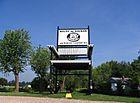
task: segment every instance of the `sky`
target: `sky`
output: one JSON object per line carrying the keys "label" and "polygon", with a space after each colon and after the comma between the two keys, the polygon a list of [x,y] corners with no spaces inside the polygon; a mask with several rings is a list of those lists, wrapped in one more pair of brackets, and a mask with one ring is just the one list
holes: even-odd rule
{"label": "sky", "polygon": [[[2,39],[6,30],[13,30],[23,28],[29,32],[31,38],[32,46],[36,46],[41,45],[46,48],[50,44],[56,45],[57,38],[56,33],[57,26],[64,28],[77,28],[90,26],[90,42],[94,44],[93,57],[93,67],[96,67],[101,64],[111,60],[131,62],[138,57],[138,52],[140,49],[140,5],[140,0],[0,0],[0,39]],[[26,71],[20,75],[20,81],[31,81],[36,76],[31,70],[29,65]],[[0,72],[0,77],[4,77],[10,80],[14,79],[13,74],[10,74],[5,76]]]}

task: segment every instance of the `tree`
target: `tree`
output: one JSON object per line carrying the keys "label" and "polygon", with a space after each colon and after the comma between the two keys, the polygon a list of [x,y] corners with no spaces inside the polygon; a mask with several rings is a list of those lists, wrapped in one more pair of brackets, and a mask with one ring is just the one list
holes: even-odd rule
{"label": "tree", "polygon": [[101,65],[94,69],[93,70],[93,78],[96,84],[99,84],[106,83],[111,76],[112,75],[112,71],[111,67],[110,62],[108,62],[101,64]]}
{"label": "tree", "polygon": [[126,62],[122,61],[123,62],[118,63],[119,67],[119,71],[117,72],[120,72],[121,77],[124,77],[122,76],[127,77],[131,78],[131,75],[132,67],[130,62]]}
{"label": "tree", "polygon": [[130,76],[132,67],[130,63],[128,62],[129,63],[122,61],[124,62],[120,62],[120,63],[116,61],[110,61],[105,63],[104,63],[94,69],[93,70],[93,76],[95,81],[99,83],[102,83],[108,81],[109,78],[112,77],[120,77],[120,78],[124,76],[127,77],[132,77]]}
{"label": "tree", "polygon": [[[39,91],[41,92],[44,91],[45,89],[45,87],[46,89],[48,85],[48,81],[44,78],[43,79],[38,77],[36,77],[32,80],[31,85],[32,89],[35,91]],[[41,86],[43,86],[41,90],[43,90],[41,91],[40,90],[40,83],[44,84]]]}
{"label": "tree", "polygon": [[7,79],[3,78],[0,78],[0,86],[8,85],[6,84],[8,83]]}
{"label": "tree", "polygon": [[[35,72],[40,79],[41,80],[42,79],[43,80],[46,76],[48,72],[49,65],[50,61],[49,62],[50,58],[50,55],[47,48],[43,48],[40,46],[38,47],[36,48],[38,49],[33,50],[31,57],[31,60],[30,61],[32,70]],[[40,81],[40,91],[41,93],[43,88],[42,84],[43,85]]]}
{"label": "tree", "polygon": [[31,46],[30,39],[29,35],[27,31],[23,29],[18,29],[13,31],[11,30],[6,31],[4,36],[3,40],[0,40],[0,70],[1,70],[5,73],[13,72],[13,73],[15,77],[15,91],[18,92],[19,92],[19,74],[20,72],[24,72],[25,68],[28,64],[28,63],[30,56]]}
{"label": "tree", "polygon": [[75,90],[77,88],[86,88],[88,85],[88,77],[85,75],[77,75],[80,74],[86,74],[89,72],[85,70],[86,71],[80,70],[75,70],[77,71],[73,70],[66,71],[69,72],[66,74],[78,74],[76,75],[66,75],[65,78],[65,87],[68,88],[66,87],[71,87],[72,90]]}
{"label": "tree", "polygon": [[119,63],[116,61],[110,60],[112,61],[108,62],[109,66],[112,71],[112,75],[110,76],[115,77],[122,77],[121,72],[120,74],[121,68],[119,67],[121,67],[120,63]]}
{"label": "tree", "polygon": [[140,56],[138,56],[138,58],[134,60],[131,64],[132,67],[131,72],[131,77],[135,83],[140,84]]}
{"label": "tree", "polygon": [[9,87],[10,86],[14,86],[15,84],[15,80],[12,80],[8,82]]}

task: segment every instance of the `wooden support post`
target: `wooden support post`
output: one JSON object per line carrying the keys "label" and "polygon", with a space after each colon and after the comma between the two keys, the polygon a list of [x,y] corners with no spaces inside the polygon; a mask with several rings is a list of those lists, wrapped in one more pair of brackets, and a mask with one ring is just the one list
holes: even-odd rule
{"label": "wooden support post", "polygon": [[55,67],[55,93],[59,92],[58,91],[57,84],[57,75],[58,77],[57,73],[57,69]]}
{"label": "wooden support post", "polygon": [[89,96],[92,92],[93,87],[92,82],[92,74],[91,76],[92,70],[92,66],[90,66],[89,69],[88,82],[88,94]]}
{"label": "wooden support post", "polygon": [[[52,79],[52,68],[53,70],[52,65],[50,60],[50,83],[51,83]],[[52,60],[52,50],[51,53],[50,59],[51,60]]]}

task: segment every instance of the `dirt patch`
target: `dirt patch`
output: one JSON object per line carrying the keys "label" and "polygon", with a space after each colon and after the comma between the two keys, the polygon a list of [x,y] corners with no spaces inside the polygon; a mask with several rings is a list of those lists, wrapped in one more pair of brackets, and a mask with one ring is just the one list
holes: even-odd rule
{"label": "dirt patch", "polygon": [[58,99],[50,98],[46,98],[32,97],[28,97],[14,96],[0,96],[0,103],[122,103],[120,102],[115,102],[111,101],[113,102],[107,101],[95,101],[81,100],[67,99],[62,99],[64,98]]}

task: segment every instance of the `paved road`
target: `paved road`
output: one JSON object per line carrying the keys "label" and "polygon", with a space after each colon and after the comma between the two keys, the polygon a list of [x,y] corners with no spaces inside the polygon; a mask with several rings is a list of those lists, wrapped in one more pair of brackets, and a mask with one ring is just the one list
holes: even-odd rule
{"label": "paved road", "polygon": [[121,102],[116,102],[102,101],[93,101],[81,100],[67,99],[61,99],[47,98],[32,97],[27,97],[13,96],[0,96],[0,103],[119,103]]}

